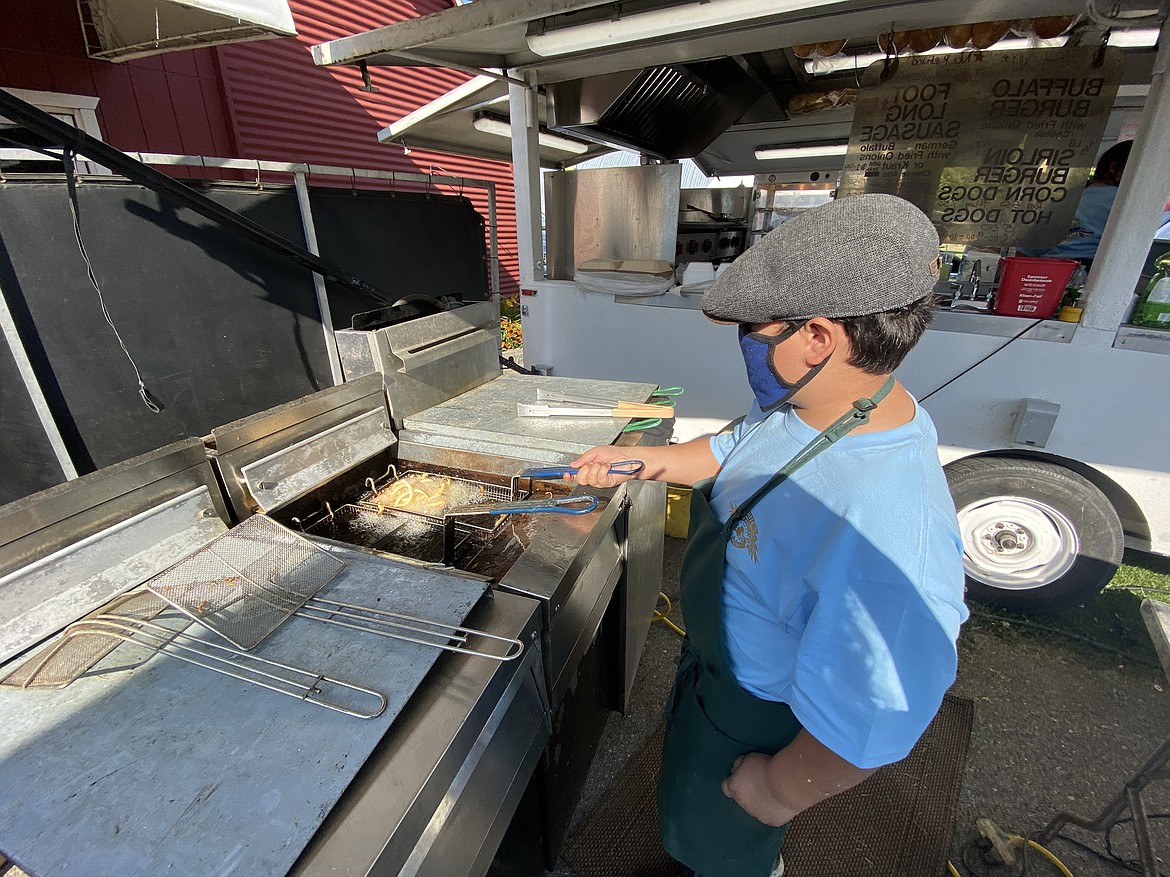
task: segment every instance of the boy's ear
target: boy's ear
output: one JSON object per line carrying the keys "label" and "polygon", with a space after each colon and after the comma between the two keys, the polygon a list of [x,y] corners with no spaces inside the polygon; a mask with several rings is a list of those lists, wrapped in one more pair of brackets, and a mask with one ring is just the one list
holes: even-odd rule
{"label": "boy's ear", "polygon": [[818,317],[807,321],[801,330],[805,334],[808,353],[809,365],[814,366],[820,364],[840,347],[843,341],[847,342],[844,335],[844,329],[840,324],[827,318]]}

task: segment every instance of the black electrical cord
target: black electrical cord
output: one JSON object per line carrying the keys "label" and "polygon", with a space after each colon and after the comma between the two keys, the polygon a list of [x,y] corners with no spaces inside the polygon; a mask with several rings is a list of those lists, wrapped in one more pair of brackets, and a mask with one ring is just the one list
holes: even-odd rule
{"label": "black electrical cord", "polygon": [[[989,845],[984,838],[978,837],[963,846],[960,851],[960,856],[963,866],[968,872],[976,877],[992,877],[994,872],[984,863],[975,864],[971,857],[976,854],[982,855],[982,851],[987,848],[983,844]],[[1002,868],[996,868],[995,871],[1002,872]]]}
{"label": "black electrical cord", "polygon": [[1029,324],[1001,345],[929,393],[917,400],[920,403],[924,402],[940,391],[976,368],[983,363],[1003,350],[1012,343],[1020,338],[1032,329],[1044,322],[1044,319],[1037,319]]}
{"label": "black electrical cord", "polygon": [[1004,864],[989,859],[988,854],[992,849],[991,841],[982,836],[977,836],[964,844],[960,851],[960,859],[967,872],[974,877],[1026,877],[1028,870],[1028,843],[1023,844],[1019,867],[1010,869]]}
{"label": "black electrical cord", "polygon": [[[1103,853],[1091,846],[1077,839],[1062,833],[1055,835],[1053,839],[1062,841],[1078,848],[1113,866],[1131,873],[1142,874],[1140,863],[1124,859],[1115,853],[1112,848],[1111,833],[1116,826],[1125,823],[1130,823],[1134,820],[1130,817],[1118,820],[1105,831],[1104,836],[1107,852]],[[1147,814],[1147,819],[1165,819],[1170,818],[1170,813]],[[1159,870],[1159,877],[1166,877],[1165,873]]]}
{"label": "black electrical cord", "polygon": [[129,361],[138,384],[138,392],[141,399],[150,411],[157,414],[162,410],[147,388],[137,365],[120,334],[110,314],[83,239],[80,220],[80,208],[77,195],[75,170],[73,164],[76,153],[72,147],[66,147],[64,153],[60,156],[64,167],[74,232],[79,250],[87,269],[87,276],[97,295],[103,316],[113,332],[123,352]]}
{"label": "black electrical cord", "polygon": [[[1104,840],[1107,854],[1115,860],[1122,863],[1131,870],[1141,872],[1140,862],[1122,859],[1119,855],[1114,852],[1112,845],[1112,835],[1113,829],[1122,824],[1129,824],[1134,821],[1132,817],[1126,817],[1117,820],[1107,828],[1104,834]],[[1146,820],[1170,818],[1170,813],[1146,814]]]}

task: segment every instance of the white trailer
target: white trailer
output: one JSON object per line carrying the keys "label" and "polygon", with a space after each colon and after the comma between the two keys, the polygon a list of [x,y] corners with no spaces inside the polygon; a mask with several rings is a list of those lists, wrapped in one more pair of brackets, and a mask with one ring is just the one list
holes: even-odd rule
{"label": "white trailer", "polygon": [[[1072,606],[1098,591],[1114,575],[1125,546],[1170,555],[1170,419],[1159,395],[1170,388],[1170,333],[1127,325],[1133,296],[1170,188],[1170,34],[1156,0],[1115,4],[1107,21],[1092,3],[1031,0],[1020,2],[803,2],[720,0],[690,3],[635,0],[615,9],[596,0],[491,0],[316,47],[317,63],[431,64],[484,73],[481,83],[508,95],[517,206],[526,361],[567,376],[653,381],[685,386],[675,433],[682,439],[716,428],[744,412],[750,392],[732,378],[742,368],[732,333],[703,319],[696,298],[673,292],[646,299],[585,293],[571,281],[546,279],[541,246],[540,166],[568,167],[573,158],[550,159],[541,86],[668,64],[730,57],[768,88],[784,90],[760,53],[806,44],[957,25],[1080,14],[1082,31],[1123,45],[1136,28],[1155,29],[1157,47],[1130,61],[1105,145],[1122,135],[1135,137],[1134,148],[1085,291],[1086,308],[1079,324],[943,310],[898,375],[933,416],[963,532],[969,591],[980,599],[1041,611]],[[750,144],[835,142],[849,132],[850,115],[827,113],[824,123],[789,119],[767,122],[740,119],[696,160],[711,174],[804,172],[812,180],[841,170],[821,157],[799,166],[755,159]],[[447,147],[460,152],[457,110],[476,112],[497,101],[466,99],[437,107]],[[429,116],[425,109],[391,133],[409,141],[409,126]]]}

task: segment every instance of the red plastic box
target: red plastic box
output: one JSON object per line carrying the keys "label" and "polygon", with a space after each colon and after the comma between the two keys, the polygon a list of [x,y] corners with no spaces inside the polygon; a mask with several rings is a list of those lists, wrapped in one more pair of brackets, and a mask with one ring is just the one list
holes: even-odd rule
{"label": "red plastic box", "polygon": [[1067,285],[1078,265],[1077,260],[1036,257],[1013,256],[1002,259],[1000,263],[1002,271],[994,306],[994,314],[1036,318],[1049,318],[1057,312]]}

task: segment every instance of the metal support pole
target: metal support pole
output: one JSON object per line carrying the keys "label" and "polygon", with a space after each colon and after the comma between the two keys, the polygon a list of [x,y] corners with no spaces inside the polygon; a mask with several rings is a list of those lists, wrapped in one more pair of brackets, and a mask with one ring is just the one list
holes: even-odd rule
{"label": "metal support pole", "polygon": [[487,198],[489,217],[489,226],[490,294],[493,299],[498,301],[501,293],[500,284],[499,248],[495,183],[488,183]]}
{"label": "metal support pole", "polygon": [[[340,385],[344,380],[337,347],[324,278],[320,273],[314,271],[312,275],[334,386]],[[298,171],[293,177],[307,250],[315,255],[320,254],[310,202],[306,174]]]}
{"label": "metal support pole", "polygon": [[1136,138],[1085,289],[1086,307],[1073,343],[1112,344],[1117,329],[1125,319],[1163,207],[1166,194],[1170,189],[1170,162],[1166,162],[1166,145],[1170,140],[1170,41],[1170,19],[1162,25],[1149,91]]}
{"label": "metal support pole", "polygon": [[509,83],[509,107],[516,209],[517,244],[521,285],[530,286],[544,277],[543,256],[540,244],[540,164],[537,138],[539,125],[535,87],[523,87]]}
{"label": "metal support pole", "polygon": [[1131,815],[1143,870],[1143,877],[1158,877],[1156,858],[1149,833],[1148,818],[1141,795],[1146,786],[1154,780],[1166,780],[1167,774],[1164,768],[1170,760],[1170,739],[1169,737],[1096,817],[1087,818],[1063,811],[1050,821],[1041,834],[1039,842],[1045,844],[1051,841],[1065,825],[1074,825],[1096,833],[1105,832],[1118,822],[1128,809]]}
{"label": "metal support pole", "polygon": [[41,387],[9,309],[1,288],[0,291],[0,327],[17,367],[54,455],[66,479],[73,480],[80,476],[69,454],[64,439],[53,417],[51,409]]}

